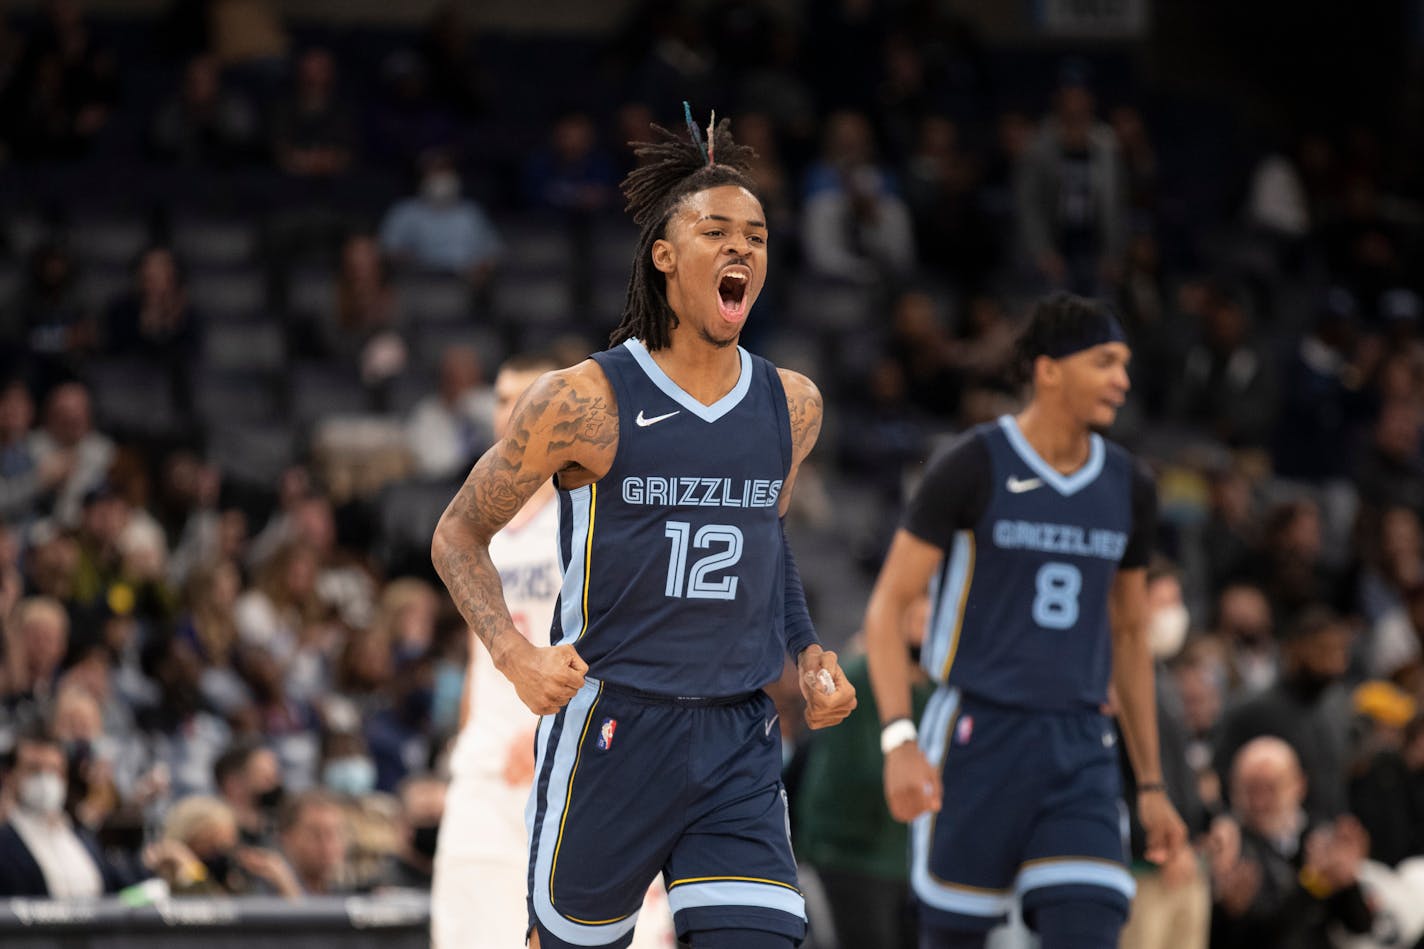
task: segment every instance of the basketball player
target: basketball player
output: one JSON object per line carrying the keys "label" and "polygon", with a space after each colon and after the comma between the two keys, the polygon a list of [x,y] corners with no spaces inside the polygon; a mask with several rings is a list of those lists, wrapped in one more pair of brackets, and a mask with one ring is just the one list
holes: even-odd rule
{"label": "basketball player", "polygon": [[[820,432],[821,398],[811,381],[744,352],[736,343],[765,280],[767,225],[747,172],[751,151],[734,143],[724,121],[702,140],[690,123],[691,142],[657,128],[661,141],[639,147],[643,164],[622,183],[630,211],[642,231],[623,319],[610,348],[577,366],[541,377],[517,405],[505,436],[476,465],[435,531],[432,556],[457,605],[525,704],[539,715],[535,782],[528,806],[531,946],[628,946],[648,882],[662,872],[679,936],[698,949],[790,949],[806,932],[788,834],[777,712],[762,687],[779,677],[785,649],[798,663],[811,727],[833,726],[853,710],[856,697],[832,654],[818,645],[781,525],[797,470]],[[489,540],[550,477],[557,486],[563,583],[549,648],[539,648],[517,633],[489,555]]]}
{"label": "basketball player", "polygon": [[[1129,350],[1117,319],[1101,304],[1060,293],[1038,302],[1018,349],[1034,391],[1024,411],[975,428],[930,463],[891,546],[871,598],[865,623],[872,684],[882,719],[885,794],[893,816],[912,823],[911,883],[921,905],[922,946],[943,949],[982,949],[988,930],[1003,920],[1016,892],[1045,949],[1115,948],[1135,888],[1125,865],[1126,832],[1113,725],[1101,714],[1111,678],[1134,771],[1150,859],[1161,862],[1185,842],[1184,827],[1165,794],[1159,763],[1151,660],[1146,639],[1146,574],[1155,520],[1155,485],[1127,453],[1094,432],[1111,424],[1127,393]],[[939,684],[917,728],[910,719],[910,664],[899,620],[928,586],[935,601],[921,663]]]}
{"label": "basketball player", "polygon": [[[527,846],[523,812],[533,779],[536,717],[522,704],[509,681],[495,671],[483,644],[472,643],[461,715],[462,727],[451,757],[451,783],[436,854],[432,892],[432,944],[438,949],[501,949],[522,944],[527,930],[526,900]],[[546,647],[562,576],[557,559],[558,510],[552,481],[542,484],[504,529],[491,539],[490,549],[516,629],[533,643]],[[516,355],[505,362],[495,379],[495,436],[503,437],[516,400],[544,372],[560,368],[548,355]],[[674,941],[664,893],[656,887],[646,897],[633,949],[672,948]]]}

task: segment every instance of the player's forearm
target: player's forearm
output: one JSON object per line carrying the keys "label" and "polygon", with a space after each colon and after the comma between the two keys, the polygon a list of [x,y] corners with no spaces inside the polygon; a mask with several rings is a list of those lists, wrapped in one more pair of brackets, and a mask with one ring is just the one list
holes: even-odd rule
{"label": "player's forearm", "polygon": [[1113,681],[1119,708],[1119,717],[1129,758],[1139,785],[1162,781],[1156,711],[1154,671],[1145,631],[1139,623],[1126,627],[1114,629]]}
{"label": "player's forearm", "polygon": [[443,518],[435,533],[432,544],[432,562],[469,628],[488,649],[498,668],[505,650],[525,641],[518,633],[506,606],[498,573],[490,558],[487,543],[482,543]]}
{"label": "player's forearm", "polygon": [[909,605],[886,591],[878,589],[872,594],[865,617],[865,632],[868,668],[871,685],[882,724],[901,718],[912,718],[912,668],[906,643],[899,632],[903,627],[903,615]]}

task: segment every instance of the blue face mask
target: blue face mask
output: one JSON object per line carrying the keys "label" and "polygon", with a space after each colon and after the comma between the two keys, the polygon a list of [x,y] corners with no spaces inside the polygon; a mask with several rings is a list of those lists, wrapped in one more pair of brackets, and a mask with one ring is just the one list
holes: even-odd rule
{"label": "blue face mask", "polygon": [[376,778],[376,770],[372,761],[368,758],[357,756],[330,759],[323,767],[322,782],[330,790],[336,793],[356,797],[368,794],[374,790]]}

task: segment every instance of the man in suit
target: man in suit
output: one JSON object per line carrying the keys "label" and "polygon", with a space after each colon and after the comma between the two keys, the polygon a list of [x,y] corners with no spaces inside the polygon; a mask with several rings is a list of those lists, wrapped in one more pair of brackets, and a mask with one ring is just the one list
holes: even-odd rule
{"label": "man in suit", "polygon": [[23,732],[16,740],[13,763],[4,783],[4,797],[8,807],[8,819],[0,828],[0,896],[22,896],[64,898],[94,897],[118,890],[123,883],[115,869],[103,859],[92,836],[75,826],[64,810],[67,788],[66,759],[62,746],[52,734],[39,729]]}

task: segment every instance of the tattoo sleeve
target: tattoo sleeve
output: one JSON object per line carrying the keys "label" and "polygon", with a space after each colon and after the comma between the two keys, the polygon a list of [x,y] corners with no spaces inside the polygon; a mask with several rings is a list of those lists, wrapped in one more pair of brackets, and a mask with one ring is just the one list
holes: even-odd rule
{"label": "tattoo sleeve", "polygon": [[507,434],[481,457],[439,521],[432,544],[432,561],[459,611],[472,630],[496,658],[496,647],[507,634],[518,635],[505,603],[498,573],[489,555],[489,540],[514,517],[540,485],[563,469],[577,466],[595,467],[617,447],[617,412],[607,395],[579,382],[575,369],[543,376],[522,398],[512,414]]}

